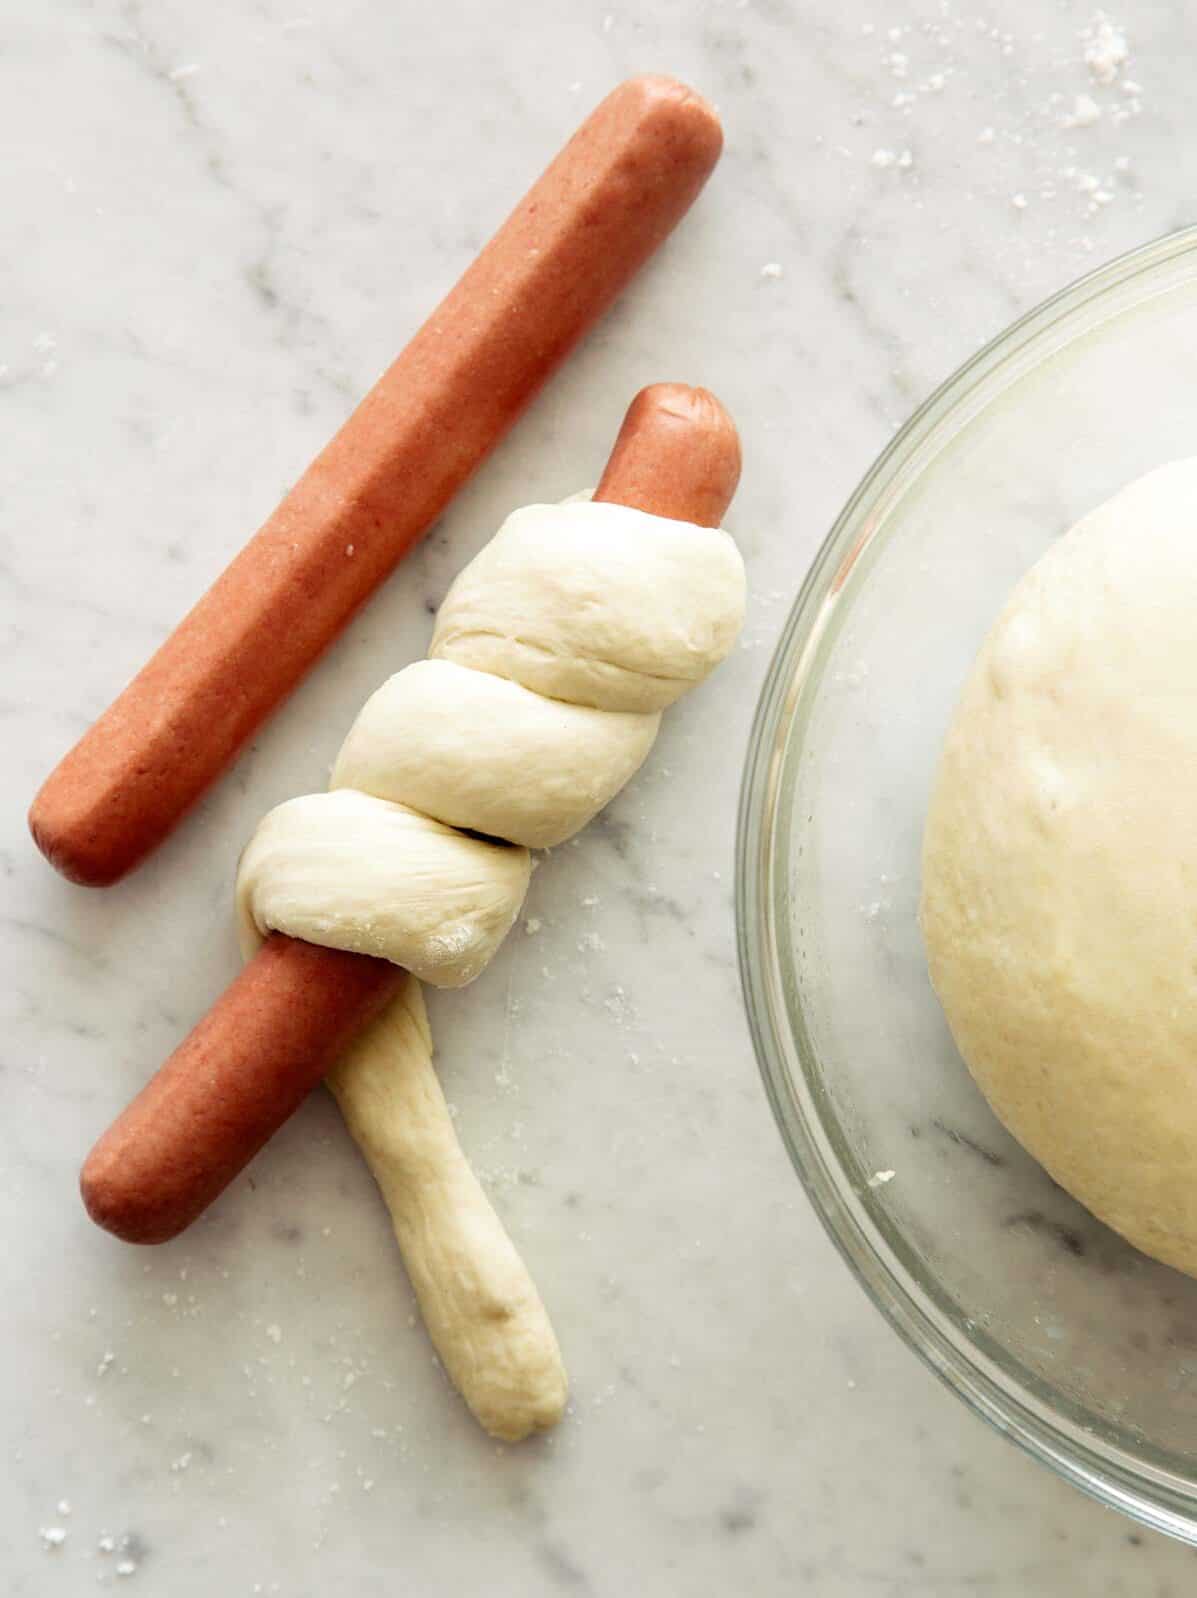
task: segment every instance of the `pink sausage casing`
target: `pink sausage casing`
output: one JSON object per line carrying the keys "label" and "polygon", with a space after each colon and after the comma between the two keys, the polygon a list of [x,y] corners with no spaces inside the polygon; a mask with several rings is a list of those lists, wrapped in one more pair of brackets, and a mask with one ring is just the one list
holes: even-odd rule
{"label": "pink sausage casing", "polygon": [[645,76],[623,82],[591,114],[455,286],[263,526],[118,698],[49,776],[30,809],[30,828],[41,851],[64,875],[85,885],[109,885],[134,867],[167,835],[431,524],[552,373],[684,215],[718,159],[723,137],[715,112],[696,92],[669,78]]}

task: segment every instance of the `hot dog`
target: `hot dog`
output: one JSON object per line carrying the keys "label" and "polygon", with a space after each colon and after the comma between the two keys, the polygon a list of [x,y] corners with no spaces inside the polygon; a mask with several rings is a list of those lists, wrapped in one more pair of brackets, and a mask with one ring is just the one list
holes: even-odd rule
{"label": "hot dog", "polygon": [[160,1242],[177,1234],[225,1187],[300,1104],[359,1029],[374,1017],[396,990],[404,974],[387,961],[322,948],[274,934],[94,1147],[85,1165],[81,1183],[86,1208],[97,1223],[129,1242]]}
{"label": "hot dog", "polygon": [[[326,1073],[347,1042],[393,993],[401,974],[386,962],[308,945],[275,933],[95,1146],[82,1169],[81,1188],[87,1211],[98,1224],[129,1242],[161,1242],[177,1234],[211,1203]],[[718,525],[734,493],[740,473],[740,447],[734,424],[712,394],[678,384],[660,384],[642,391],[630,406],[595,496],[673,518]]]}
{"label": "hot dog", "polygon": [[696,93],[672,79],[649,76],[627,80],[600,104],[266,523],[143,669],[48,778],[29,812],[32,835],[47,858],[70,879],[93,886],[111,884],[135,866],[163,839],[428,528],[553,371],[682,217],[714,167],[723,141],[717,116]]}

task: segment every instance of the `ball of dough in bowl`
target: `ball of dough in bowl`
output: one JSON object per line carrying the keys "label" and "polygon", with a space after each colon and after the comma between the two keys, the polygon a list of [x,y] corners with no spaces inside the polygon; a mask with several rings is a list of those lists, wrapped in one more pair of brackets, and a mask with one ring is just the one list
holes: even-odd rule
{"label": "ball of dough in bowl", "polygon": [[963,1058],[1000,1119],[1062,1186],[1142,1251],[1197,1276],[1197,577],[1197,459],[1155,470],[1082,520],[1022,580],[980,652],[948,733],[926,823],[921,914],[932,980]]}
{"label": "ball of dough in bowl", "polygon": [[409,806],[444,822],[533,848],[550,848],[578,832],[625,785],[647,756],[659,727],[660,713],[607,712],[546,698],[506,679],[440,660],[415,662],[389,679],[366,703],[344,743],[333,770],[332,788],[352,788]]}
{"label": "ball of dough in bowl", "polygon": [[429,654],[510,679],[543,695],[605,710],[651,712],[666,708],[713,669],[732,648],[745,614],[745,577],[741,555],[727,533],[605,502],[572,501],[561,505],[531,505],[516,511],[454,582],[440,609]]}

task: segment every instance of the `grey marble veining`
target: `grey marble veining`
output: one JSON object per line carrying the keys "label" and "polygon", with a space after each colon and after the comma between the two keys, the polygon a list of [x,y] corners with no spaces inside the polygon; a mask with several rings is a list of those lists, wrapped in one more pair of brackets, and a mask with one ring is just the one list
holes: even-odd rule
{"label": "grey marble veining", "polygon": [[[1194,25],[1181,6],[1134,0],[1111,12],[1130,44],[1109,85],[1083,60],[1089,5],[652,0],[647,4],[369,6],[286,0],[214,7],[70,0],[42,9],[0,0],[6,167],[0,318],[4,735],[13,760],[3,799],[3,1182],[0,1583],[5,1594],[75,1594],[103,1584],[162,1594],[388,1592],[908,1595],[1181,1594],[1193,1583],[1194,1557],[1089,1504],[987,1432],[901,1348],[840,1265],[800,1194],[770,1120],[743,1024],[733,951],[732,831],[740,762],[758,686],[788,603],[830,520],[889,433],[954,365],[1043,295],[1119,250],[1193,218],[1197,153],[1190,135]],[[505,1450],[480,1435],[434,1365],[370,1181],[325,1097],[318,1094],[203,1223],[166,1249],[131,1251],[90,1228],[74,1196],[75,1168],[91,1140],[237,968],[228,890],[238,848],[265,807],[320,784],[349,719],[381,678],[425,649],[433,610],[452,576],[512,505],[592,481],[630,393],[658,377],[709,384],[741,420],[747,471],[731,522],[749,562],[753,601],[743,646],[704,689],[670,714],[650,767],[604,818],[535,873],[528,918],[478,985],[432,1001],[441,1068],[463,1139],[538,1277],[574,1381],[570,1417],[549,1440]],[[699,208],[441,523],[175,838],[127,884],[97,895],[60,883],[27,842],[22,813],[38,781],[264,516],[585,110],[624,74],[651,67],[689,78],[721,106],[729,148]]]}

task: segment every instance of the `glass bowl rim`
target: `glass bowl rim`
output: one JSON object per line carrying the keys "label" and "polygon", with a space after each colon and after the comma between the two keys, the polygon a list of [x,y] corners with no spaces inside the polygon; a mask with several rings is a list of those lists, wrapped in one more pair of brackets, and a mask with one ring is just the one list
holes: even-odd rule
{"label": "glass bowl rim", "polygon": [[903,1340],[944,1383],[995,1429],[1092,1497],[1165,1534],[1197,1546],[1197,1483],[1158,1468],[1062,1419],[1052,1407],[1002,1379],[977,1345],[952,1336],[930,1293],[870,1226],[829,1146],[799,1042],[787,1020],[774,915],[774,859],[779,822],[780,777],[800,695],[813,681],[818,645],[835,605],[835,590],[850,565],[868,548],[884,518],[867,523],[870,510],[941,434],[960,427],[959,417],[999,390],[1002,370],[1087,317],[1086,330],[1098,325],[1092,314],[1105,299],[1197,251],[1197,225],[1155,238],[1112,259],[1048,297],[969,358],[918,408],[884,448],[841,510],[806,575],[771,658],[751,726],[739,801],[736,854],[736,921],[740,974],[751,1037],[772,1113],[795,1170],[826,1232],[867,1294]]}

